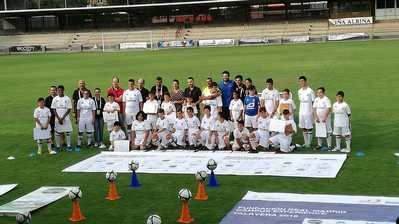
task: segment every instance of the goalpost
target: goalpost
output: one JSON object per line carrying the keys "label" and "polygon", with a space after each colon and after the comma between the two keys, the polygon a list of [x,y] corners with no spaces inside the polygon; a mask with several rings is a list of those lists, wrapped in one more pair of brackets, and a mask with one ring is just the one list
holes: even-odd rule
{"label": "goalpost", "polygon": [[152,50],[155,46],[153,38],[153,31],[130,31],[128,32],[109,32],[105,33],[105,32],[101,33],[101,44],[103,52],[122,51],[129,50]]}

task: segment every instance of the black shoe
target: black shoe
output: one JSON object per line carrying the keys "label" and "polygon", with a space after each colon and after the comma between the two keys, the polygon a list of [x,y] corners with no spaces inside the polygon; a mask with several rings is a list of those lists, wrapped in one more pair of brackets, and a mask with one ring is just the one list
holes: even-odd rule
{"label": "black shoe", "polygon": [[248,153],[258,153],[258,151],[256,150],[249,150]]}

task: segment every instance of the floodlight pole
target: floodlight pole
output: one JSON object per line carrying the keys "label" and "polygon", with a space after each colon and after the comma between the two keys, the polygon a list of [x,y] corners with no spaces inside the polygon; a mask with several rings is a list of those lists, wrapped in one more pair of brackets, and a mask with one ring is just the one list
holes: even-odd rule
{"label": "floodlight pole", "polygon": [[4,0],[4,5],[6,11],[7,9],[7,0]]}

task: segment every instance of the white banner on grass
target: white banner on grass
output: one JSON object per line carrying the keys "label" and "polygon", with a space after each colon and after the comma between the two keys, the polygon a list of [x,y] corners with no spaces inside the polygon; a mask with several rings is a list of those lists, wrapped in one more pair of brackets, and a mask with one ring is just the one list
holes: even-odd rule
{"label": "white banner on grass", "polygon": [[69,191],[76,187],[57,187],[45,186],[47,187],[42,187],[34,191],[11,202],[4,205],[0,206],[0,216],[16,216],[17,214],[31,212],[54,202],[68,195]]}
{"label": "white banner on grass", "polygon": [[234,45],[234,39],[216,39],[212,40],[199,40],[198,43],[199,46],[217,46],[230,45]]}
{"label": "white banner on grass", "polygon": [[1,196],[7,193],[13,189],[18,185],[16,184],[9,184],[5,185],[0,185],[0,196]]}
{"label": "white banner on grass", "polygon": [[206,170],[206,164],[209,159],[214,159],[219,163],[215,173],[223,175],[243,175],[266,176],[308,177],[315,178],[335,178],[346,159],[346,154],[274,154],[268,153],[250,154],[243,152],[200,152],[196,153],[184,151],[150,152],[145,152],[135,151],[126,153],[116,152],[103,152],[69,167],[63,170],[63,172],[106,172],[112,170],[123,173],[129,172],[128,165],[130,161],[134,160],[139,161],[140,165],[138,172],[145,173],[192,174],[199,170]]}
{"label": "white banner on grass", "polygon": [[317,223],[318,224],[396,224],[393,222],[379,222],[361,221],[343,220],[334,220],[328,219],[330,220],[324,219],[316,219],[318,220],[312,219],[305,219],[302,224],[313,224]]}
{"label": "white banner on grass", "polygon": [[120,43],[120,49],[144,49],[148,48],[147,43],[145,42],[134,42],[132,43]]}
{"label": "white banner on grass", "polygon": [[348,33],[344,34],[329,34],[328,36],[328,40],[331,41],[335,41],[351,39],[358,38],[364,38],[368,37],[368,34],[364,33]]}
{"label": "white banner on grass", "polygon": [[330,23],[336,26],[354,25],[364,25],[373,24],[373,17],[355,17],[353,18],[343,18],[333,19],[329,19],[329,23]]}

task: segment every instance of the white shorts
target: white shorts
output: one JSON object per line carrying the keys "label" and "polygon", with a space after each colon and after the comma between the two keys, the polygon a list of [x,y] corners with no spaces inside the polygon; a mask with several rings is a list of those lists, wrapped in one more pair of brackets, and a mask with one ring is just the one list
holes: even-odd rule
{"label": "white shorts", "polygon": [[107,129],[110,133],[113,129],[114,123],[118,120],[113,120],[115,121],[110,121],[106,122],[107,128]]}
{"label": "white shorts", "polygon": [[292,137],[290,136],[286,136],[285,134],[281,133],[270,138],[270,140],[273,144],[274,145],[279,145],[282,152],[290,152],[293,150],[290,147],[290,146],[292,142]]}
{"label": "white shorts", "polygon": [[174,133],[173,134],[174,141],[177,142],[175,143],[181,146],[185,146],[185,142],[184,139],[185,135],[183,131],[177,131]]}
{"label": "white shorts", "polygon": [[224,136],[228,133],[224,132],[217,132],[217,144],[219,149],[227,148],[225,147],[227,146],[225,140],[228,140],[229,136],[230,135]]}
{"label": "white shorts", "polygon": [[299,114],[299,128],[304,129],[313,129],[313,121],[314,123],[313,114],[311,113],[307,114]]}
{"label": "white shorts", "polygon": [[261,130],[259,129],[255,132],[256,140],[260,146],[265,147],[263,148],[268,148],[269,146],[269,142],[270,134],[268,130]]}
{"label": "white shorts", "polygon": [[256,129],[258,126],[257,120],[257,116],[256,115],[254,116],[245,115],[245,127],[248,127]]}
{"label": "white shorts", "polygon": [[199,131],[201,130],[197,129],[189,129],[188,132],[188,141],[190,145],[197,145],[198,141],[199,143],[199,138],[200,134]]}
{"label": "white shorts", "polygon": [[333,134],[337,136],[349,136],[351,135],[351,131],[350,127],[334,127],[334,129]]}
{"label": "white shorts", "polygon": [[[136,146],[139,146],[144,144],[144,135],[138,135],[138,137],[137,135],[133,144]],[[151,140],[151,138],[149,137],[147,137],[147,141],[145,145],[146,146],[148,145]]]}
{"label": "white shorts", "polygon": [[72,132],[72,124],[70,119],[66,118],[63,123],[62,126],[59,122],[58,119],[55,119],[55,131],[59,133],[70,132]]}
{"label": "white shorts", "polygon": [[90,132],[88,133],[94,132],[94,126],[92,120],[93,119],[79,119],[78,128],[78,132],[81,133],[86,132]]}
{"label": "white shorts", "polygon": [[47,129],[35,128],[33,130],[33,136],[34,140],[46,140],[51,138],[51,129],[50,124]]}
{"label": "white shorts", "polygon": [[127,125],[132,125],[133,121],[137,120],[136,119],[136,117],[137,113],[125,113],[125,121]]}
{"label": "white shorts", "polygon": [[151,130],[156,128],[157,116],[158,115],[156,115],[150,114],[152,115],[147,115],[147,120],[150,125],[151,129]]}

